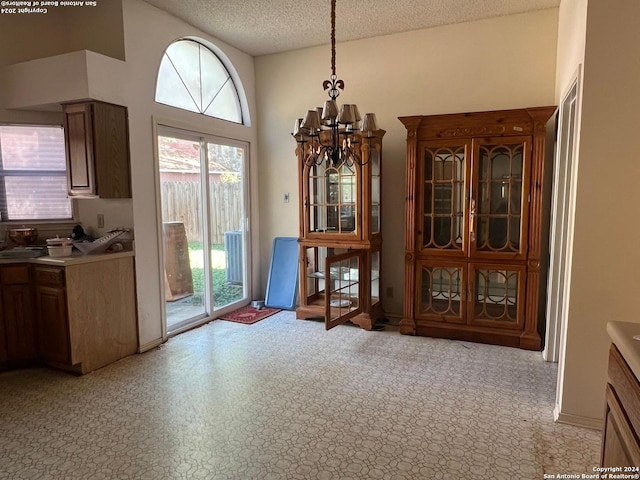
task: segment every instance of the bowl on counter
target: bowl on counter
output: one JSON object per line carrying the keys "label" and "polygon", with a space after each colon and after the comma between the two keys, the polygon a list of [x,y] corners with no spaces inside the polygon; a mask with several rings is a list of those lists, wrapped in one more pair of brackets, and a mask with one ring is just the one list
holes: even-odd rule
{"label": "bowl on counter", "polygon": [[23,227],[17,228],[12,228],[8,230],[8,235],[11,240],[16,244],[20,246],[27,246],[33,244],[37,240],[38,236],[38,230],[34,228]]}
{"label": "bowl on counter", "polygon": [[46,240],[48,253],[50,257],[66,257],[71,256],[73,246],[72,239],[66,238],[61,238],[57,237]]}

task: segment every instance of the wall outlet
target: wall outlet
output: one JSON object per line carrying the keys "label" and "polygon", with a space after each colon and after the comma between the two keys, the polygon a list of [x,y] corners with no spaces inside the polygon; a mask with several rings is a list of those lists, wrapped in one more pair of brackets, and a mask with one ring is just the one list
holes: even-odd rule
{"label": "wall outlet", "polygon": [[97,227],[100,228],[104,228],[104,214],[97,214]]}

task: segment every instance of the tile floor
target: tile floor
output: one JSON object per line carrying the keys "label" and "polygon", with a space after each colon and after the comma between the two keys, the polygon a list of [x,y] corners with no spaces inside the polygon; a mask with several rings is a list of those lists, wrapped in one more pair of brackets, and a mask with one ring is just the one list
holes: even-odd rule
{"label": "tile floor", "polygon": [[295,320],[293,312],[283,312],[250,326],[219,320],[174,338],[156,350],[129,358],[80,378],[44,368],[0,374],[0,479],[77,479],[317,479],[542,479],[545,472],[567,474],[590,473],[599,460],[600,432],[553,423],[552,416],[557,365],[544,363],[538,353],[502,347],[401,335],[394,331],[368,332],[346,325],[326,333],[321,323]]}

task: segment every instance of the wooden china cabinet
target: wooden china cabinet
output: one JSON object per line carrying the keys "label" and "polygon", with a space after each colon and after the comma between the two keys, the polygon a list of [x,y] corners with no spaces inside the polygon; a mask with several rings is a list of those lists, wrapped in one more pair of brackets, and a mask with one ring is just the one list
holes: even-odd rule
{"label": "wooden china cabinet", "polygon": [[299,168],[300,217],[299,248],[299,303],[296,313],[298,319],[324,319],[327,330],[345,322],[350,321],[367,330],[378,329],[376,321],[384,316],[380,301],[381,233],[381,155],[384,130],[376,130],[365,136],[356,132],[354,146],[359,149],[361,162],[342,161],[336,164],[329,160],[318,162],[305,162],[307,144],[299,142],[296,151]]}
{"label": "wooden china cabinet", "polygon": [[400,333],[457,339],[539,350],[542,342],[538,331],[541,247],[543,232],[543,184],[546,126],[556,107],[539,107],[526,109],[443,115],[399,117],[407,129],[407,158],[405,230],[405,290]]}

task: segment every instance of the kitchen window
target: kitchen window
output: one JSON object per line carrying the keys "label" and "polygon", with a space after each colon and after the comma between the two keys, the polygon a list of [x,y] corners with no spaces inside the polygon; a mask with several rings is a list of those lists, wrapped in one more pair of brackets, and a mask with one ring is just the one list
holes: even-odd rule
{"label": "kitchen window", "polygon": [[71,201],[67,193],[66,162],[63,130],[61,126],[9,125],[0,125],[0,213],[2,221],[43,220],[63,220],[72,218],[72,210]]}

